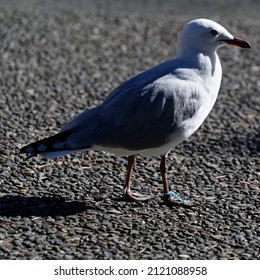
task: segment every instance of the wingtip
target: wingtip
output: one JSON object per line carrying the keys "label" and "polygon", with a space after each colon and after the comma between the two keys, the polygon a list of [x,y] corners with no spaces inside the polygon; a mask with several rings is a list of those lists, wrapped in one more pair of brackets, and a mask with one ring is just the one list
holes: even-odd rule
{"label": "wingtip", "polygon": [[32,148],[30,145],[26,145],[28,146],[25,146],[19,149],[19,154],[29,154],[24,160],[26,161],[32,157],[37,156],[37,154]]}
{"label": "wingtip", "polygon": [[65,147],[66,145],[65,146],[66,139],[68,135],[68,132],[66,131],[37,141],[23,147],[19,149],[19,154],[29,154],[29,156],[27,159],[31,157],[35,156],[39,154],[45,157],[51,157],[49,158],[60,156],[77,152],[77,150],[75,150]]}
{"label": "wingtip", "polygon": [[31,154],[35,152],[33,148],[32,149],[31,145],[26,145],[28,146],[25,146],[21,148],[20,147],[19,154],[23,154],[28,153],[26,154]]}

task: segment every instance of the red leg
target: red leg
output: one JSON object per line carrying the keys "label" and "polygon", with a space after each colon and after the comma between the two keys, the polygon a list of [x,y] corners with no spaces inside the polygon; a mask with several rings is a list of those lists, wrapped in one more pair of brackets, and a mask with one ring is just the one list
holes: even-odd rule
{"label": "red leg", "polygon": [[163,182],[163,189],[164,193],[166,193],[170,191],[170,190],[167,180],[166,164],[166,156],[164,155],[162,156],[161,157],[160,170]]}
{"label": "red leg", "polygon": [[133,169],[133,168],[135,161],[135,155],[132,155],[128,157],[127,174],[126,178],[126,182],[125,187],[123,193],[124,198],[125,198],[128,200],[130,200],[145,201],[152,198],[152,196],[142,195],[137,193],[133,193],[130,191],[131,181],[131,177]]}
{"label": "red leg", "polygon": [[132,155],[128,157],[127,174],[126,178],[126,182],[124,190],[124,193],[122,194],[126,195],[129,191],[130,192],[131,175],[132,175],[133,168],[135,161],[135,155]]}
{"label": "red leg", "polygon": [[189,207],[193,205],[193,204],[191,201],[183,200],[175,193],[171,191],[170,190],[167,179],[166,164],[166,157],[164,154],[161,158],[160,168],[163,184],[163,190],[164,194],[163,199],[165,203],[169,205],[182,206]]}

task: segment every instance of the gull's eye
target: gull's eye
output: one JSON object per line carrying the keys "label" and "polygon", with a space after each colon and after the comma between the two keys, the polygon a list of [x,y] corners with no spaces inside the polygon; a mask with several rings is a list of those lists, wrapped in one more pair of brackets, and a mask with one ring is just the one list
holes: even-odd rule
{"label": "gull's eye", "polygon": [[210,31],[211,35],[215,36],[219,34],[218,33],[216,30],[212,30]]}

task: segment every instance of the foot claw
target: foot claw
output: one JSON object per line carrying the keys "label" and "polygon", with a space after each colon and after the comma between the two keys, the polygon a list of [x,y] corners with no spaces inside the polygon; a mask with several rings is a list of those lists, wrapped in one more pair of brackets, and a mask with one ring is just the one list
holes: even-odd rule
{"label": "foot claw", "polygon": [[193,202],[188,200],[184,200],[180,198],[180,196],[175,193],[171,191],[166,193],[163,196],[163,200],[165,204],[169,205],[180,206],[187,207],[191,207],[193,204]]}

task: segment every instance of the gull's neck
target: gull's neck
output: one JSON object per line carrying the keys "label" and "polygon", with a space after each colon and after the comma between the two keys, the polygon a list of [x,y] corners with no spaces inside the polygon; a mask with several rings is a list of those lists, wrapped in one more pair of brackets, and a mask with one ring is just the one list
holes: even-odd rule
{"label": "gull's neck", "polygon": [[219,74],[215,72],[217,71],[218,73],[220,69],[221,70],[219,59],[216,52],[215,51],[207,52],[193,52],[185,51],[185,49],[183,50],[178,50],[176,59],[177,58],[185,62],[185,64],[192,68],[197,69],[200,73],[200,74],[204,76],[211,77],[216,76],[214,75]]}
{"label": "gull's neck", "polygon": [[193,61],[194,64],[197,65],[198,70],[202,73],[200,74],[210,77],[214,77],[217,73],[215,72],[219,71],[218,67],[219,59],[215,51],[214,53],[206,54],[201,53],[196,56]]}
{"label": "gull's neck", "polygon": [[209,93],[213,96],[213,99],[216,99],[220,87],[222,76],[222,69],[219,58],[215,50],[210,52],[184,52],[178,53],[176,58],[181,60],[186,67],[194,70],[201,80],[204,88]]}

